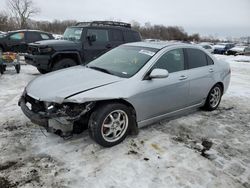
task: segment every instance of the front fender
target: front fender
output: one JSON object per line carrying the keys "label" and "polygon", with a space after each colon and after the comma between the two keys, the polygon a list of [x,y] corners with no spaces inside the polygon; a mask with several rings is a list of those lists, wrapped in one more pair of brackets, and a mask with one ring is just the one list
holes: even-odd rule
{"label": "front fender", "polygon": [[56,52],[50,57],[53,59],[54,59],[60,55],[67,55],[65,56],[70,55],[75,55],[76,56],[79,63],[80,64],[82,64],[83,63],[80,55],[80,52],[76,51],[64,51],[60,52]]}

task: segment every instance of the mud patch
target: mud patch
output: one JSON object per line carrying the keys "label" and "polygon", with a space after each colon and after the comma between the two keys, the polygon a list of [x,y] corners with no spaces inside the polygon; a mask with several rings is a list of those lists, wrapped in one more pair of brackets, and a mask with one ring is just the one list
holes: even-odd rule
{"label": "mud patch", "polygon": [[0,165],[0,171],[2,171],[8,169],[17,164],[17,162],[15,161],[8,161],[8,162],[1,164]]}
{"label": "mud patch", "polygon": [[0,177],[0,188],[10,188],[14,186],[6,179],[7,178],[2,177]]}

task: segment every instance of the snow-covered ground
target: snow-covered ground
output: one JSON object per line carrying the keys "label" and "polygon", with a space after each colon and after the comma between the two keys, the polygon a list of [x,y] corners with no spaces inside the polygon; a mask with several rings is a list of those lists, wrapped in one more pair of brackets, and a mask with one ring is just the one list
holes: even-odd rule
{"label": "snow-covered ground", "polygon": [[[166,121],[143,128],[137,136],[129,136],[123,143],[111,148],[102,148],[89,138],[87,131],[68,140],[63,139],[55,135],[47,133],[29,121],[23,114],[17,104],[19,98],[25,85],[32,79],[40,75],[34,67],[23,64],[21,72],[18,76],[14,70],[8,70],[4,75],[0,76],[0,188],[11,187],[71,187],[104,188],[127,187],[156,188],[160,187],[167,188],[183,187],[188,188],[250,188],[250,57],[239,56],[235,57],[218,55],[217,58],[224,59],[230,63],[232,70],[232,76],[230,88],[224,96],[218,111],[210,112],[198,111],[192,114],[170,121]],[[212,148],[208,152],[209,156],[205,157],[200,155],[201,143],[204,138],[213,142]]]}

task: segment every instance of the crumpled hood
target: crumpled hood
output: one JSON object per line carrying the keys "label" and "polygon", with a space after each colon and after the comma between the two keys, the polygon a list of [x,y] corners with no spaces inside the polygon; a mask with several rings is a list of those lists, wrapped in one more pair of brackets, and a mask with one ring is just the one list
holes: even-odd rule
{"label": "crumpled hood", "polygon": [[39,41],[32,43],[28,44],[32,46],[43,47],[51,47],[55,49],[58,49],[56,48],[60,47],[60,50],[64,49],[64,48],[68,50],[75,49],[79,49],[77,48],[81,47],[81,43],[77,41],[63,40],[42,40],[44,41]]}
{"label": "crumpled hood", "polygon": [[28,95],[38,100],[50,102],[62,103],[65,98],[78,94],[82,92],[97,88],[117,82],[122,80],[125,78],[122,78],[108,74],[82,66],[78,66],[69,68],[43,75],[31,81],[26,88],[26,91]]}

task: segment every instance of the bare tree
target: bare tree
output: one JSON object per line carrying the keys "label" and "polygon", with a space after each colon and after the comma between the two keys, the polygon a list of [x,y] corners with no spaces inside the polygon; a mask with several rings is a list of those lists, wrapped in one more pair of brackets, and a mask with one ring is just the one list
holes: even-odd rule
{"label": "bare tree", "polygon": [[26,28],[28,23],[28,20],[34,15],[39,13],[39,9],[36,7],[35,6],[33,1],[31,0],[7,0],[7,3],[10,10],[12,14],[12,16],[16,18],[18,24],[20,29],[22,28]]}

